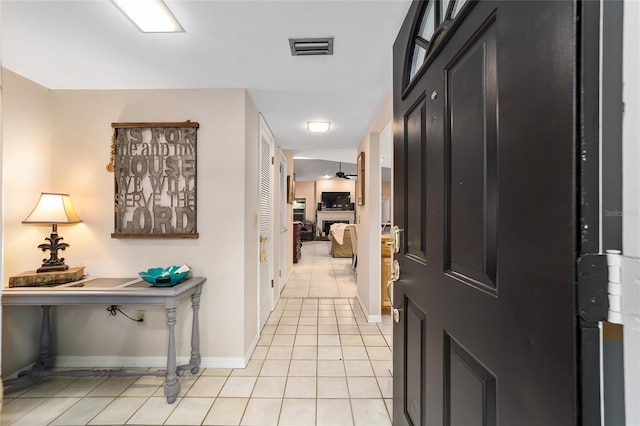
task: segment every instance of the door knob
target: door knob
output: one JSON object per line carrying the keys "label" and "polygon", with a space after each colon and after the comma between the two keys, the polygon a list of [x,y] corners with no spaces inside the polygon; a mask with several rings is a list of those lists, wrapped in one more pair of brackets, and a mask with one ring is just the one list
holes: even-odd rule
{"label": "door knob", "polygon": [[393,300],[391,296],[391,288],[394,283],[399,280],[400,274],[400,266],[397,258],[393,263],[390,279],[388,281],[386,285],[386,294],[388,299],[391,306],[394,322],[398,323],[400,319],[400,314],[401,308],[397,308],[393,303]]}

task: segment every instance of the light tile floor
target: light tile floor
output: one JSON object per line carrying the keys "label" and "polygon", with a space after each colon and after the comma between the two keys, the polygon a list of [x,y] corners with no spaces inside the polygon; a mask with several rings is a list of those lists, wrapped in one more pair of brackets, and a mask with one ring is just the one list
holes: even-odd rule
{"label": "light tile floor", "polygon": [[165,425],[390,425],[392,404],[391,343],[392,324],[388,317],[380,324],[368,323],[355,297],[355,278],[350,259],[331,259],[327,242],[304,243],[301,262],[297,264],[277,306],[268,319],[249,364],[243,369],[205,369],[195,376],[187,375],[180,378],[181,390],[177,401],[169,406],[163,396],[163,379],[155,377],[127,378],[86,378],[54,377],[36,380],[10,389],[5,396],[1,425],[122,425],[126,424]]}
{"label": "light tile floor", "polygon": [[351,258],[333,258],[329,256],[330,243],[321,241],[303,243],[301,260],[294,267],[285,288],[281,293],[282,297],[322,298],[329,297],[356,297],[356,278],[353,270]]}

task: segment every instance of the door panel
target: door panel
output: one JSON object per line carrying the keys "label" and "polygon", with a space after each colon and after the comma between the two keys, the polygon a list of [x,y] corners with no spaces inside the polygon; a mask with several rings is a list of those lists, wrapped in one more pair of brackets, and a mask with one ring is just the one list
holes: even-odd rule
{"label": "door panel", "polygon": [[490,372],[467,351],[449,336],[445,334],[445,371],[444,382],[445,404],[445,426],[489,426],[496,425],[496,377]]}
{"label": "door panel", "polygon": [[496,63],[495,22],[494,19],[459,52],[445,70],[447,104],[446,127],[449,131],[445,143],[449,160],[446,186],[449,201],[446,214],[447,228],[446,267],[451,274],[472,285],[485,286],[491,289],[496,288],[496,231],[497,185],[496,154],[497,146]]}
{"label": "door panel", "polygon": [[[394,285],[394,305],[401,307],[400,322],[394,326],[394,425],[579,425],[579,413],[577,326],[575,299],[578,222],[577,157],[578,50],[575,23],[579,22],[577,2],[458,2],[450,0],[447,15],[441,2],[413,2],[394,46],[394,218],[405,237],[395,257],[400,263],[400,278]],[[433,11],[429,25],[423,23],[423,12]],[[434,31],[422,31],[432,24]]]}
{"label": "door panel", "polygon": [[408,417],[413,424],[423,424],[424,402],[425,363],[426,329],[426,318],[425,313],[418,308],[415,304],[408,303],[406,306],[407,317],[405,322],[406,330],[404,334],[406,337],[405,341],[406,345],[404,352],[406,355],[405,367],[406,371],[403,375],[407,378],[405,391],[406,399],[404,408]]}
{"label": "door panel", "polygon": [[424,223],[422,219],[426,215],[425,206],[424,187],[426,183],[426,136],[425,132],[426,106],[423,96],[406,115],[405,122],[406,134],[405,138],[406,144],[406,158],[407,178],[406,182],[408,194],[414,194],[406,199],[407,208],[406,213],[405,230],[407,249],[408,253],[423,261],[426,260],[426,235]]}

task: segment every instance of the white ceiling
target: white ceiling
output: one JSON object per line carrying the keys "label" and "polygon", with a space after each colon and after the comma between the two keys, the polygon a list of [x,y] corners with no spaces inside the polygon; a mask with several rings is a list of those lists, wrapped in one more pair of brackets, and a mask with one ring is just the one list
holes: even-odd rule
{"label": "white ceiling", "polygon": [[[186,32],[176,34],[143,34],[108,0],[2,0],[2,65],[50,89],[166,89],[189,88],[246,88],[272,130],[280,146],[307,157],[312,153],[318,158],[341,160],[321,153],[339,150],[343,153],[354,152],[350,162],[355,162],[355,151],[384,101],[391,91],[392,65],[392,46],[410,3],[406,0],[295,0],[271,1],[165,0]],[[334,36],[334,56],[291,57],[288,41],[290,37],[326,37]],[[306,132],[306,121],[327,120],[332,122],[331,132],[324,134]]]}
{"label": "white ceiling", "polygon": [[[296,159],[294,163],[295,169],[295,181],[312,181],[324,179],[337,179],[336,172],[341,171],[348,175],[357,175],[357,168],[355,163],[336,162],[317,159]],[[381,180],[384,182],[391,182],[391,169],[383,166],[381,169]],[[355,177],[350,177],[350,179],[355,179]]]}

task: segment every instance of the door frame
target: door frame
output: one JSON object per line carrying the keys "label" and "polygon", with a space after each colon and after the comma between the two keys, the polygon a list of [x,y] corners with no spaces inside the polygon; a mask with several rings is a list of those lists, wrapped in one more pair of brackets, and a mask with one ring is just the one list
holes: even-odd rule
{"label": "door frame", "polygon": [[[281,293],[288,280],[287,265],[287,260],[289,233],[287,215],[287,183],[286,178],[288,174],[288,166],[286,157],[282,149],[278,148],[278,153],[280,179],[278,203],[279,207],[279,237],[278,264],[278,286],[277,286],[274,303],[278,301]],[[282,220],[282,210],[284,210],[284,223]]]}
{"label": "door frame", "polygon": [[637,360],[640,353],[640,331],[637,326],[640,319],[637,308],[640,304],[640,293],[631,289],[640,276],[640,214],[640,198],[637,194],[640,189],[640,171],[638,167],[640,160],[640,147],[637,141],[640,134],[640,124],[637,119],[640,108],[640,81],[637,76],[640,71],[640,60],[637,54],[637,41],[640,34],[636,19],[640,18],[640,4],[628,0],[624,2],[623,27],[623,97],[624,113],[622,119],[623,161],[623,205],[622,214],[623,274],[623,293],[622,302],[623,328],[625,403],[626,424],[631,425],[640,423],[640,406],[637,402],[640,397],[640,367]]}

